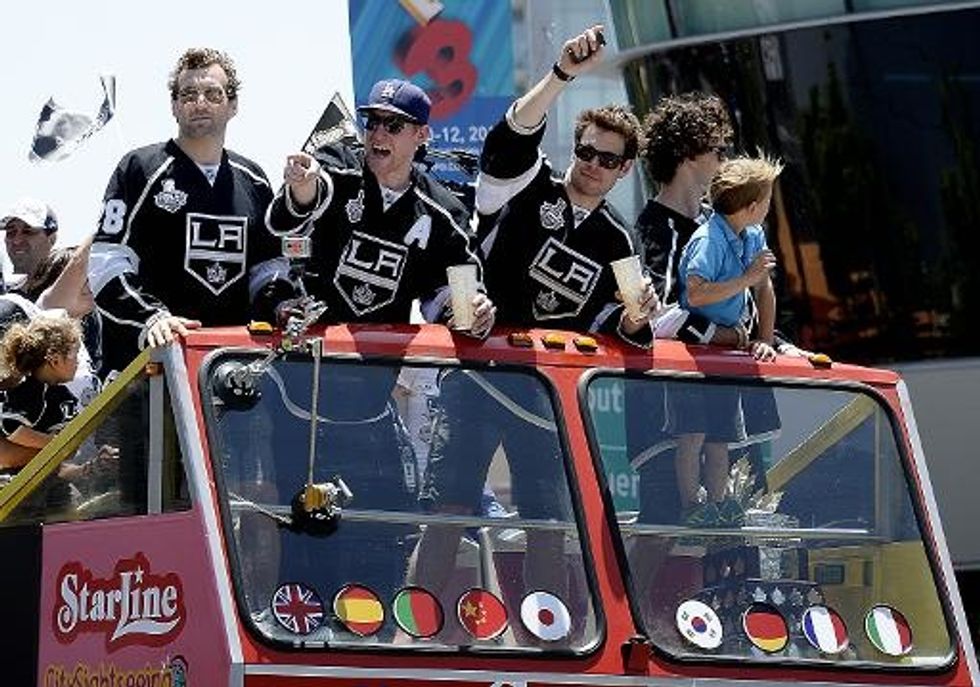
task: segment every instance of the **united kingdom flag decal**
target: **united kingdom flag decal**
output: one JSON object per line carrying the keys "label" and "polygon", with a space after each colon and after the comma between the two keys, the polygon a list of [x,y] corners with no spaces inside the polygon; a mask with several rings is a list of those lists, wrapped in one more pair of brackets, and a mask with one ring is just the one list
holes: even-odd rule
{"label": "united kingdom flag decal", "polygon": [[288,631],[301,635],[306,635],[316,630],[323,622],[324,610],[322,601],[314,590],[302,584],[296,583],[282,584],[276,591],[271,602],[271,608],[277,622]]}

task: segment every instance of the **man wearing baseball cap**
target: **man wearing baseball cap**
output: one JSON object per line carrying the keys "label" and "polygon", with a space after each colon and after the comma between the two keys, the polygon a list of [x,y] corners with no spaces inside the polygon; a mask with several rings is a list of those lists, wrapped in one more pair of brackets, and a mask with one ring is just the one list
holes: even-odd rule
{"label": "man wearing baseball cap", "polygon": [[31,275],[42,261],[49,255],[57,239],[58,223],[57,216],[48,204],[34,198],[21,198],[5,212],[0,222],[0,227],[4,232],[5,246],[15,274]]}
{"label": "man wearing baseball cap", "polygon": [[[351,146],[341,142],[324,144],[311,155],[299,153],[287,157],[284,173],[286,182],[270,206],[266,222],[273,233],[281,236],[302,235],[311,238],[310,268],[303,280],[306,293],[326,303],[331,321],[408,322],[413,300],[419,298],[426,321],[439,321],[445,317],[448,289],[445,268],[450,265],[479,262],[467,235],[468,212],[454,195],[413,162],[416,152],[429,139],[430,98],[421,88],[406,80],[390,79],[378,81],[370,91],[368,102],[356,108],[364,118],[364,146]],[[471,334],[482,336],[488,332],[494,318],[491,304],[481,293]]]}
{"label": "man wearing baseball cap", "polygon": [[[311,154],[299,153],[287,156],[284,172],[285,182],[270,206],[266,224],[274,234],[292,239],[302,237],[309,241],[307,269],[301,278],[305,293],[327,305],[326,318],[332,322],[409,323],[414,299],[420,301],[422,314],[428,322],[444,321],[448,315],[447,266],[469,263],[481,268],[466,231],[468,214],[459,199],[413,162],[416,152],[429,138],[430,99],[422,89],[407,81],[392,79],[377,82],[358,111],[363,117],[364,145],[329,141]],[[322,462],[329,465],[330,474],[341,474],[362,508],[401,511],[416,510],[416,482],[406,476],[395,425],[387,405],[399,371],[391,366],[389,380],[365,386],[355,374],[348,383],[334,375],[334,389],[343,384],[348,407],[362,410],[358,422],[327,424],[321,445],[328,451]],[[355,578],[389,599],[403,582],[406,551],[405,527],[397,525],[360,523],[331,534],[331,548],[322,551],[358,551],[357,555],[310,562],[317,575],[330,574],[325,586]],[[492,328],[494,309],[482,292],[473,300],[474,318],[469,334],[482,337]],[[281,295],[290,300],[301,293],[280,278]],[[283,464],[281,456],[277,471],[300,470],[300,466]]]}

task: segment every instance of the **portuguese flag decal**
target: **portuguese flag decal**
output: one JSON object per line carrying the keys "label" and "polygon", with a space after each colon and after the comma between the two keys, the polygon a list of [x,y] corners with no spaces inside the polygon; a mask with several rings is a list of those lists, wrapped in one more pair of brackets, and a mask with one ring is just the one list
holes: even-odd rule
{"label": "portuguese flag decal", "polygon": [[385,617],[384,608],[377,595],[369,588],[355,584],[350,584],[340,589],[335,596],[333,602],[334,613],[338,620],[351,632],[359,636],[367,636],[375,633],[382,627]]}
{"label": "portuguese flag decal", "polygon": [[499,598],[489,591],[478,588],[473,588],[462,594],[457,603],[457,616],[460,623],[467,632],[476,639],[481,640],[493,639],[502,634],[508,626],[507,613],[505,606]]}
{"label": "portuguese flag decal", "polygon": [[412,637],[424,639],[432,637],[439,633],[443,626],[444,616],[442,608],[436,597],[428,591],[419,587],[406,587],[399,591],[393,602],[393,612],[396,623],[402,630]]}
{"label": "portuguese flag decal", "polygon": [[742,617],[743,631],[752,644],[766,653],[775,653],[785,648],[788,642],[788,630],[786,622],[783,617],[775,607],[764,603],[753,603],[745,612]]}

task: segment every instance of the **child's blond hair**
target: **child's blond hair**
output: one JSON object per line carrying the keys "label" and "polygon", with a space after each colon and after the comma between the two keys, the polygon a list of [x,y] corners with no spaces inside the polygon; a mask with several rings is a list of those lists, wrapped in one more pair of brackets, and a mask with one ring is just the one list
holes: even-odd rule
{"label": "child's blond hair", "polygon": [[776,158],[761,154],[758,158],[748,157],[737,157],[724,161],[719,167],[709,187],[709,195],[713,209],[725,215],[730,215],[747,207],[752,203],[763,199],[775,180],[783,170],[783,163]]}
{"label": "child's blond hair", "polygon": [[0,337],[0,377],[17,377],[30,375],[42,366],[51,355],[68,355],[74,347],[81,344],[82,332],[79,322],[66,316],[40,315],[26,323],[15,323]]}

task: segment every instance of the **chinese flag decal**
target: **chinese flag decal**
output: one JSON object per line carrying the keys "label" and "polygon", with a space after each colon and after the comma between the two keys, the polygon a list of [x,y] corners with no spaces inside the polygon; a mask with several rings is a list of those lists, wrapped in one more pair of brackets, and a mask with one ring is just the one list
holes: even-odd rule
{"label": "chinese flag decal", "polygon": [[489,591],[477,588],[473,588],[461,595],[457,603],[457,616],[460,623],[471,636],[478,640],[486,640],[496,638],[506,630],[508,625],[506,608],[500,599]]}

